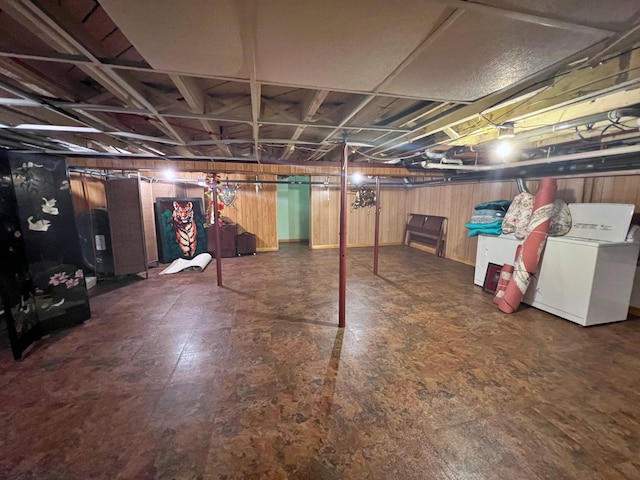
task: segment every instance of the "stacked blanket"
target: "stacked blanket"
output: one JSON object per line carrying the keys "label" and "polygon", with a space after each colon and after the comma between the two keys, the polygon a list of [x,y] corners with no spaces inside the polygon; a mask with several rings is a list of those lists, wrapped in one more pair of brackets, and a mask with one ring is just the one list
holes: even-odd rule
{"label": "stacked blanket", "polygon": [[496,201],[484,202],[475,206],[470,222],[466,224],[466,228],[469,229],[468,237],[476,236],[479,234],[500,235],[502,232],[502,223],[512,201],[506,200],[498,200]]}

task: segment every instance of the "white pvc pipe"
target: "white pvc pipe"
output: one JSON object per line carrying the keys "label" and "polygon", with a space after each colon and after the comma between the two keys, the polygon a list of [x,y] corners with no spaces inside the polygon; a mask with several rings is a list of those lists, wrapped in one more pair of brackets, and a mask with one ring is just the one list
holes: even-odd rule
{"label": "white pvc pipe", "polygon": [[512,168],[517,168],[534,165],[545,164],[549,164],[567,161],[621,155],[640,152],[640,145],[628,146],[570,154],[522,161],[509,163],[486,165],[458,165],[423,162],[420,164],[426,169],[453,170],[478,171],[491,171]]}

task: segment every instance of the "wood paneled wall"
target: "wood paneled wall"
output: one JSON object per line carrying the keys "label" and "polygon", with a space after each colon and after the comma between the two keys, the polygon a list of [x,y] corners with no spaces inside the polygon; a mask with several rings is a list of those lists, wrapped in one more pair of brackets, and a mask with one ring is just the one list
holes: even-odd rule
{"label": "wood paneled wall", "polygon": [[[517,188],[515,182],[507,182],[503,183],[493,183],[435,186],[413,188],[408,191],[407,197],[407,213],[417,213],[447,217],[445,226],[446,232],[445,257],[466,263],[474,263],[477,244],[477,238],[469,238],[465,226],[471,217],[474,206],[479,203],[490,200],[511,199],[517,194]],[[407,221],[407,214],[403,220]]]}
{"label": "wood paneled wall", "polygon": [[[176,185],[171,183],[164,183],[158,182],[160,183],[151,183],[152,191],[152,195],[154,200],[159,197],[175,197],[179,196],[177,190]],[[181,192],[181,197],[183,192]]]}
{"label": "wood paneled wall", "polygon": [[640,176],[633,176],[597,177],[595,178],[585,179],[585,189],[589,194],[591,202],[604,203],[627,203],[636,205],[636,211],[640,210]]}
{"label": "wood paneled wall", "polygon": [[[69,166],[92,169],[141,171],[143,175],[154,176],[161,176],[160,172],[169,169],[179,172],[179,178],[187,178],[186,173],[196,173],[196,178],[206,173],[213,173],[257,175],[281,175],[285,176],[298,175],[325,175],[340,176],[340,162],[308,162],[302,165],[285,165],[274,163],[264,163],[211,161],[167,160],[156,159],[100,158],[89,158],[71,157],[67,159]],[[358,172],[366,176],[387,176],[399,178],[406,177],[423,177],[424,173],[395,166],[367,164],[349,166],[350,174]],[[440,173],[432,176],[441,177]]]}
{"label": "wood paneled wall", "polygon": [[[273,251],[278,250],[277,221],[277,184],[261,184],[257,192],[255,185],[251,183],[243,183],[237,193],[236,201],[233,206],[224,208],[221,213],[221,217],[238,224],[238,233],[249,232],[255,234],[257,238],[257,251]],[[221,177],[223,182],[228,179],[231,185],[237,180],[248,180],[255,181],[255,175],[230,175]],[[274,181],[278,178],[274,175],[259,175],[257,180]]]}
{"label": "wood paneled wall", "polygon": [[140,185],[140,191],[143,227],[145,243],[145,249],[148,263],[158,262],[159,256],[157,246],[157,240],[155,226],[154,200],[152,184],[141,180]]}
{"label": "wood paneled wall", "polygon": [[[380,245],[400,244],[408,213],[418,213],[444,216],[448,218],[445,257],[469,264],[475,264],[477,239],[468,237],[465,225],[470,220],[474,205],[488,200],[511,199],[518,193],[515,181],[502,182],[416,187],[408,189],[393,187],[381,189],[381,220]],[[262,251],[277,250],[277,189],[275,184],[263,184],[257,194],[253,184],[242,184],[234,207],[225,208],[221,215],[238,224],[239,233],[248,231],[257,235],[258,249]],[[558,179],[558,196],[568,202],[625,203],[640,205],[640,175],[617,175],[613,176],[563,179]],[[310,223],[310,246],[314,248],[338,247],[339,242],[339,187],[334,185],[327,187],[312,185],[311,190]],[[91,208],[106,207],[103,180],[85,175],[71,174],[71,186],[76,214]],[[375,217],[373,209],[348,210],[348,246],[373,246]],[[198,196],[204,193],[201,187],[183,186],[167,183],[152,183],[151,188],[152,197]],[[235,180],[255,180],[255,175],[230,174],[228,178],[231,183]],[[148,254],[156,234],[149,235],[149,225],[145,226]],[[527,185],[534,194],[538,183],[531,180]],[[259,175],[264,181],[277,179],[276,175]],[[313,176],[312,181],[324,182],[326,176]],[[349,205],[355,199],[351,192],[348,196]]]}
{"label": "wood paneled wall", "polygon": [[[464,227],[471,217],[474,206],[479,203],[490,200],[511,199],[518,193],[515,181],[502,182],[420,187],[413,187],[407,194],[407,213],[419,213],[443,216],[447,217],[447,240],[445,250],[445,257],[472,265],[475,264],[477,241],[475,237],[468,237],[468,230]],[[558,197],[570,203],[580,202],[591,203],[628,203],[640,205],[640,176],[612,176],[605,177],[558,179]],[[531,181],[527,182],[530,192],[535,193],[537,189],[537,182]]]}
{"label": "wood paneled wall", "polygon": [[73,201],[74,211],[75,215],[96,208],[106,208],[106,197],[103,179],[84,174],[74,173],[70,173],[70,184]]}
{"label": "wood paneled wall", "polygon": [[[182,196],[192,198],[198,198],[202,200],[204,205],[204,187],[197,185],[182,185],[182,188],[177,189],[178,196]],[[206,205],[205,208],[206,210]]]}
{"label": "wood paneled wall", "polygon": [[[339,225],[340,203],[340,194],[339,187],[333,186],[327,186],[327,187],[311,185],[310,212],[310,232],[309,245],[313,248],[336,247],[339,245]],[[311,177],[311,181],[324,181],[325,177]]]}
{"label": "wood paneled wall", "polygon": [[[326,187],[312,184],[311,193],[310,220],[310,247],[315,248],[322,248],[339,247],[339,237],[340,191],[338,186],[333,185]],[[401,243],[406,216],[406,203],[407,195],[405,190],[397,187],[382,187],[379,201],[381,206],[380,223],[380,245],[396,245]],[[347,246],[370,246],[374,245],[375,221],[375,209],[371,208],[349,209],[347,213]],[[348,199],[349,206],[355,199],[355,194],[349,192]],[[324,182],[324,177],[312,177],[312,181]]]}

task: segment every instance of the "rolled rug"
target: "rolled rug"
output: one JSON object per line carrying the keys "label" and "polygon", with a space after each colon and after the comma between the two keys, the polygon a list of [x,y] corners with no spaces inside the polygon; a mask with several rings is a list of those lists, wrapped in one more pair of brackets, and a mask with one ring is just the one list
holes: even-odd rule
{"label": "rolled rug", "polygon": [[527,229],[528,233],[514,263],[514,270],[512,278],[507,287],[502,298],[498,303],[498,308],[505,313],[513,313],[518,307],[529,285],[531,276],[536,270],[543,250],[546,244],[546,240],[553,212],[557,189],[556,179],[551,178],[544,178],[540,180],[539,189],[535,197],[531,218]]}
{"label": "rolled rug", "polygon": [[494,303],[498,304],[503,297],[506,289],[511,279],[514,269],[514,265],[504,264],[500,272],[499,279],[495,295],[493,299]]}

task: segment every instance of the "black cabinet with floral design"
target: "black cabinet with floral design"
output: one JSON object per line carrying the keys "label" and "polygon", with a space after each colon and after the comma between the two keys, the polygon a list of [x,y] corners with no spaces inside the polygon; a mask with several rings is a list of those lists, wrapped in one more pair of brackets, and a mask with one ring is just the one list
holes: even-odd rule
{"label": "black cabinet with floral design", "polygon": [[53,331],[80,323],[90,318],[89,301],[83,274],[80,248],[74,217],[69,178],[65,158],[36,154],[20,154],[0,150],[0,292],[14,356],[17,360],[32,342]]}

